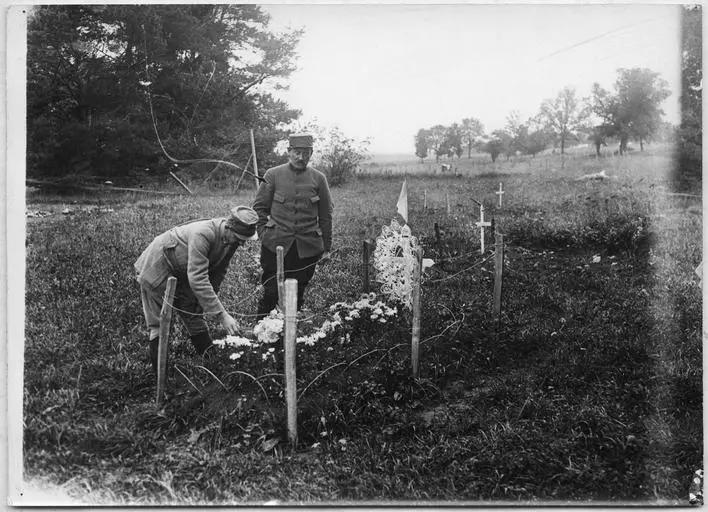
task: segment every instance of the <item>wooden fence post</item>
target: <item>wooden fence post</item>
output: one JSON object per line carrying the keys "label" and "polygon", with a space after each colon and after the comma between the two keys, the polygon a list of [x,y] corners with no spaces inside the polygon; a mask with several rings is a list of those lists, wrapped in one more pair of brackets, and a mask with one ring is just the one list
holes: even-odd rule
{"label": "wooden fence post", "polygon": [[412,322],[411,358],[412,374],[413,378],[418,378],[419,372],[419,354],[420,332],[421,300],[421,283],[422,261],[423,251],[422,247],[417,247],[414,253],[415,257],[415,262],[412,279],[412,311],[413,315]]}
{"label": "wooden fence post", "polygon": [[369,290],[370,280],[369,276],[370,262],[370,253],[371,241],[367,239],[363,241],[363,251],[362,255],[363,273],[363,293],[369,293],[370,289]]}
{"label": "wooden fence post", "polygon": [[503,235],[497,232],[495,235],[495,270],[494,293],[494,313],[498,318],[498,322],[501,322],[501,299],[503,274],[504,254]]}
{"label": "wooden fence post", "polygon": [[278,304],[282,312],[284,305],[284,248],[281,246],[276,246],[276,256],[277,270],[276,274],[278,297]]}
{"label": "wooden fence post", "polygon": [[449,196],[449,194],[450,193],[446,192],[446,208],[447,216],[450,216],[451,212]]}
{"label": "wooden fence post", "polygon": [[175,277],[169,277],[167,282],[160,314],[160,320],[158,350],[157,379],[156,400],[156,405],[160,407],[163,401],[166,384],[167,356],[170,330],[173,310],[172,306],[174,298],[177,280]]}
{"label": "wooden fence post", "polygon": [[297,308],[297,280],[290,278],[285,281],[285,323],[284,327],[285,369],[286,400],[287,406],[287,420],[288,438],[294,448],[297,444],[297,394],[296,371]]}
{"label": "wooden fence post", "polygon": [[252,153],[254,176],[256,191],[259,188],[258,169],[256,154],[256,148],[254,138],[254,131],[252,128],[250,131],[250,138]]}
{"label": "wooden fence post", "polygon": [[424,190],[424,210],[428,209],[427,208],[427,190],[428,189]]}

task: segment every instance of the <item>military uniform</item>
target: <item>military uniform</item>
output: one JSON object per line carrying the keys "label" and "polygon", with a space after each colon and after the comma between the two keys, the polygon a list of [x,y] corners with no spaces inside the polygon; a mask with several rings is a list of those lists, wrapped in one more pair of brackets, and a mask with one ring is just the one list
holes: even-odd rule
{"label": "military uniform", "polygon": [[267,315],[276,305],[278,300],[276,273],[276,247],[283,246],[285,278],[295,278],[298,282],[298,308],[302,305],[305,290],[315,271],[315,265],[325,251],[330,251],[332,242],[332,216],[333,206],[327,179],[323,173],[309,166],[302,170],[295,169],[289,163],[268,169],[264,175],[265,182],[260,185],[253,208],[258,214],[257,231],[262,244],[261,251],[262,281],[265,291],[257,312],[261,316]]}
{"label": "military uniform", "polygon": [[257,238],[255,233],[256,213],[248,207],[237,207],[232,210],[232,216],[228,218],[205,219],[184,223],[156,237],[143,252],[134,264],[137,280],[140,285],[144,315],[149,332],[151,361],[155,362],[160,323],[160,314],[166,284],[169,277],[177,277],[174,303],[175,309],[182,320],[198,353],[202,353],[212,344],[204,315],[219,315],[222,320],[233,322],[217,295],[233,255],[243,241]]}
{"label": "military uniform", "polygon": [[190,336],[207,331],[207,327],[203,317],[203,313],[216,315],[226,311],[216,295],[237,246],[224,243],[222,236],[226,219],[222,219],[199,220],[180,225],[156,237],[140,256],[134,265],[137,273],[136,280],[140,283],[146,320],[152,339],[159,334],[159,319],[161,304],[167,280],[171,276],[176,277],[178,282],[176,294],[175,306],[190,313],[178,311],[184,322]]}

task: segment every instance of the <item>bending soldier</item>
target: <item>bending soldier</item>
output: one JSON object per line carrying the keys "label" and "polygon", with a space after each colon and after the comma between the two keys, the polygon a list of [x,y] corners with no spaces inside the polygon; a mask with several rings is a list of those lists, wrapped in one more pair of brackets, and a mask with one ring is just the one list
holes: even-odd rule
{"label": "bending soldier", "polygon": [[149,335],[149,354],[152,367],[156,371],[159,334],[159,318],[167,280],[171,275],[177,278],[174,305],[187,330],[197,354],[201,355],[213,344],[204,316],[212,315],[216,316],[228,334],[237,334],[239,324],[225,309],[217,296],[222,281],[226,273],[229,263],[237,248],[247,241],[257,239],[256,229],[257,215],[253,208],[238,206],[232,209],[229,217],[199,220],[179,225],[156,237],[140,256],[134,265],[137,272],[136,280],[140,283],[142,304]]}

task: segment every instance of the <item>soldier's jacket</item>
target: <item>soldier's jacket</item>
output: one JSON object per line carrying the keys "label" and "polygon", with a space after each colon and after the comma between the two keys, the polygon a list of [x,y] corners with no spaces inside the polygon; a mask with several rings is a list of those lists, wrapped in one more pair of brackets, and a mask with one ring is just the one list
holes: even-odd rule
{"label": "soldier's jacket", "polygon": [[277,245],[282,245],[286,254],[294,242],[300,258],[315,256],[331,249],[332,239],[332,216],[333,206],[327,179],[323,173],[309,166],[302,171],[294,171],[288,163],[268,169],[264,175],[265,182],[260,185],[253,207],[258,214],[257,231],[263,246],[275,253]]}
{"label": "soldier's jacket", "polygon": [[156,288],[162,287],[170,276],[176,277],[178,281],[187,280],[191,289],[205,313],[214,314],[226,312],[216,294],[226,273],[230,261],[235,251],[236,245],[227,245],[223,238],[225,218],[190,221],[173,228],[155,238],[145,250],[134,264],[137,274],[136,278],[141,285]]}

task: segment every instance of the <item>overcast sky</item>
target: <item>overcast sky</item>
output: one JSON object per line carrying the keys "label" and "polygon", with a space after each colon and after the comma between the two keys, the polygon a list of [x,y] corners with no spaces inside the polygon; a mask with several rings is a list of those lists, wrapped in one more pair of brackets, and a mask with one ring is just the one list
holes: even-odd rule
{"label": "overcast sky", "polygon": [[668,121],[677,122],[680,81],[680,6],[674,5],[296,5],[262,5],[272,17],[272,27],[278,31],[286,27],[306,29],[298,48],[298,69],[292,76],[290,89],[279,94],[293,106],[302,110],[304,120],[317,119],[322,126],[338,126],[349,136],[371,139],[371,153],[408,153],[413,151],[413,138],[418,129],[438,124],[448,125],[468,117],[480,118],[487,132],[504,127],[508,113],[516,109],[523,120],[537,113],[541,101],[555,96],[565,85],[574,86],[579,96],[589,96],[593,81],[611,89],[619,68],[644,67],[660,73],[673,93],[663,106]]}

